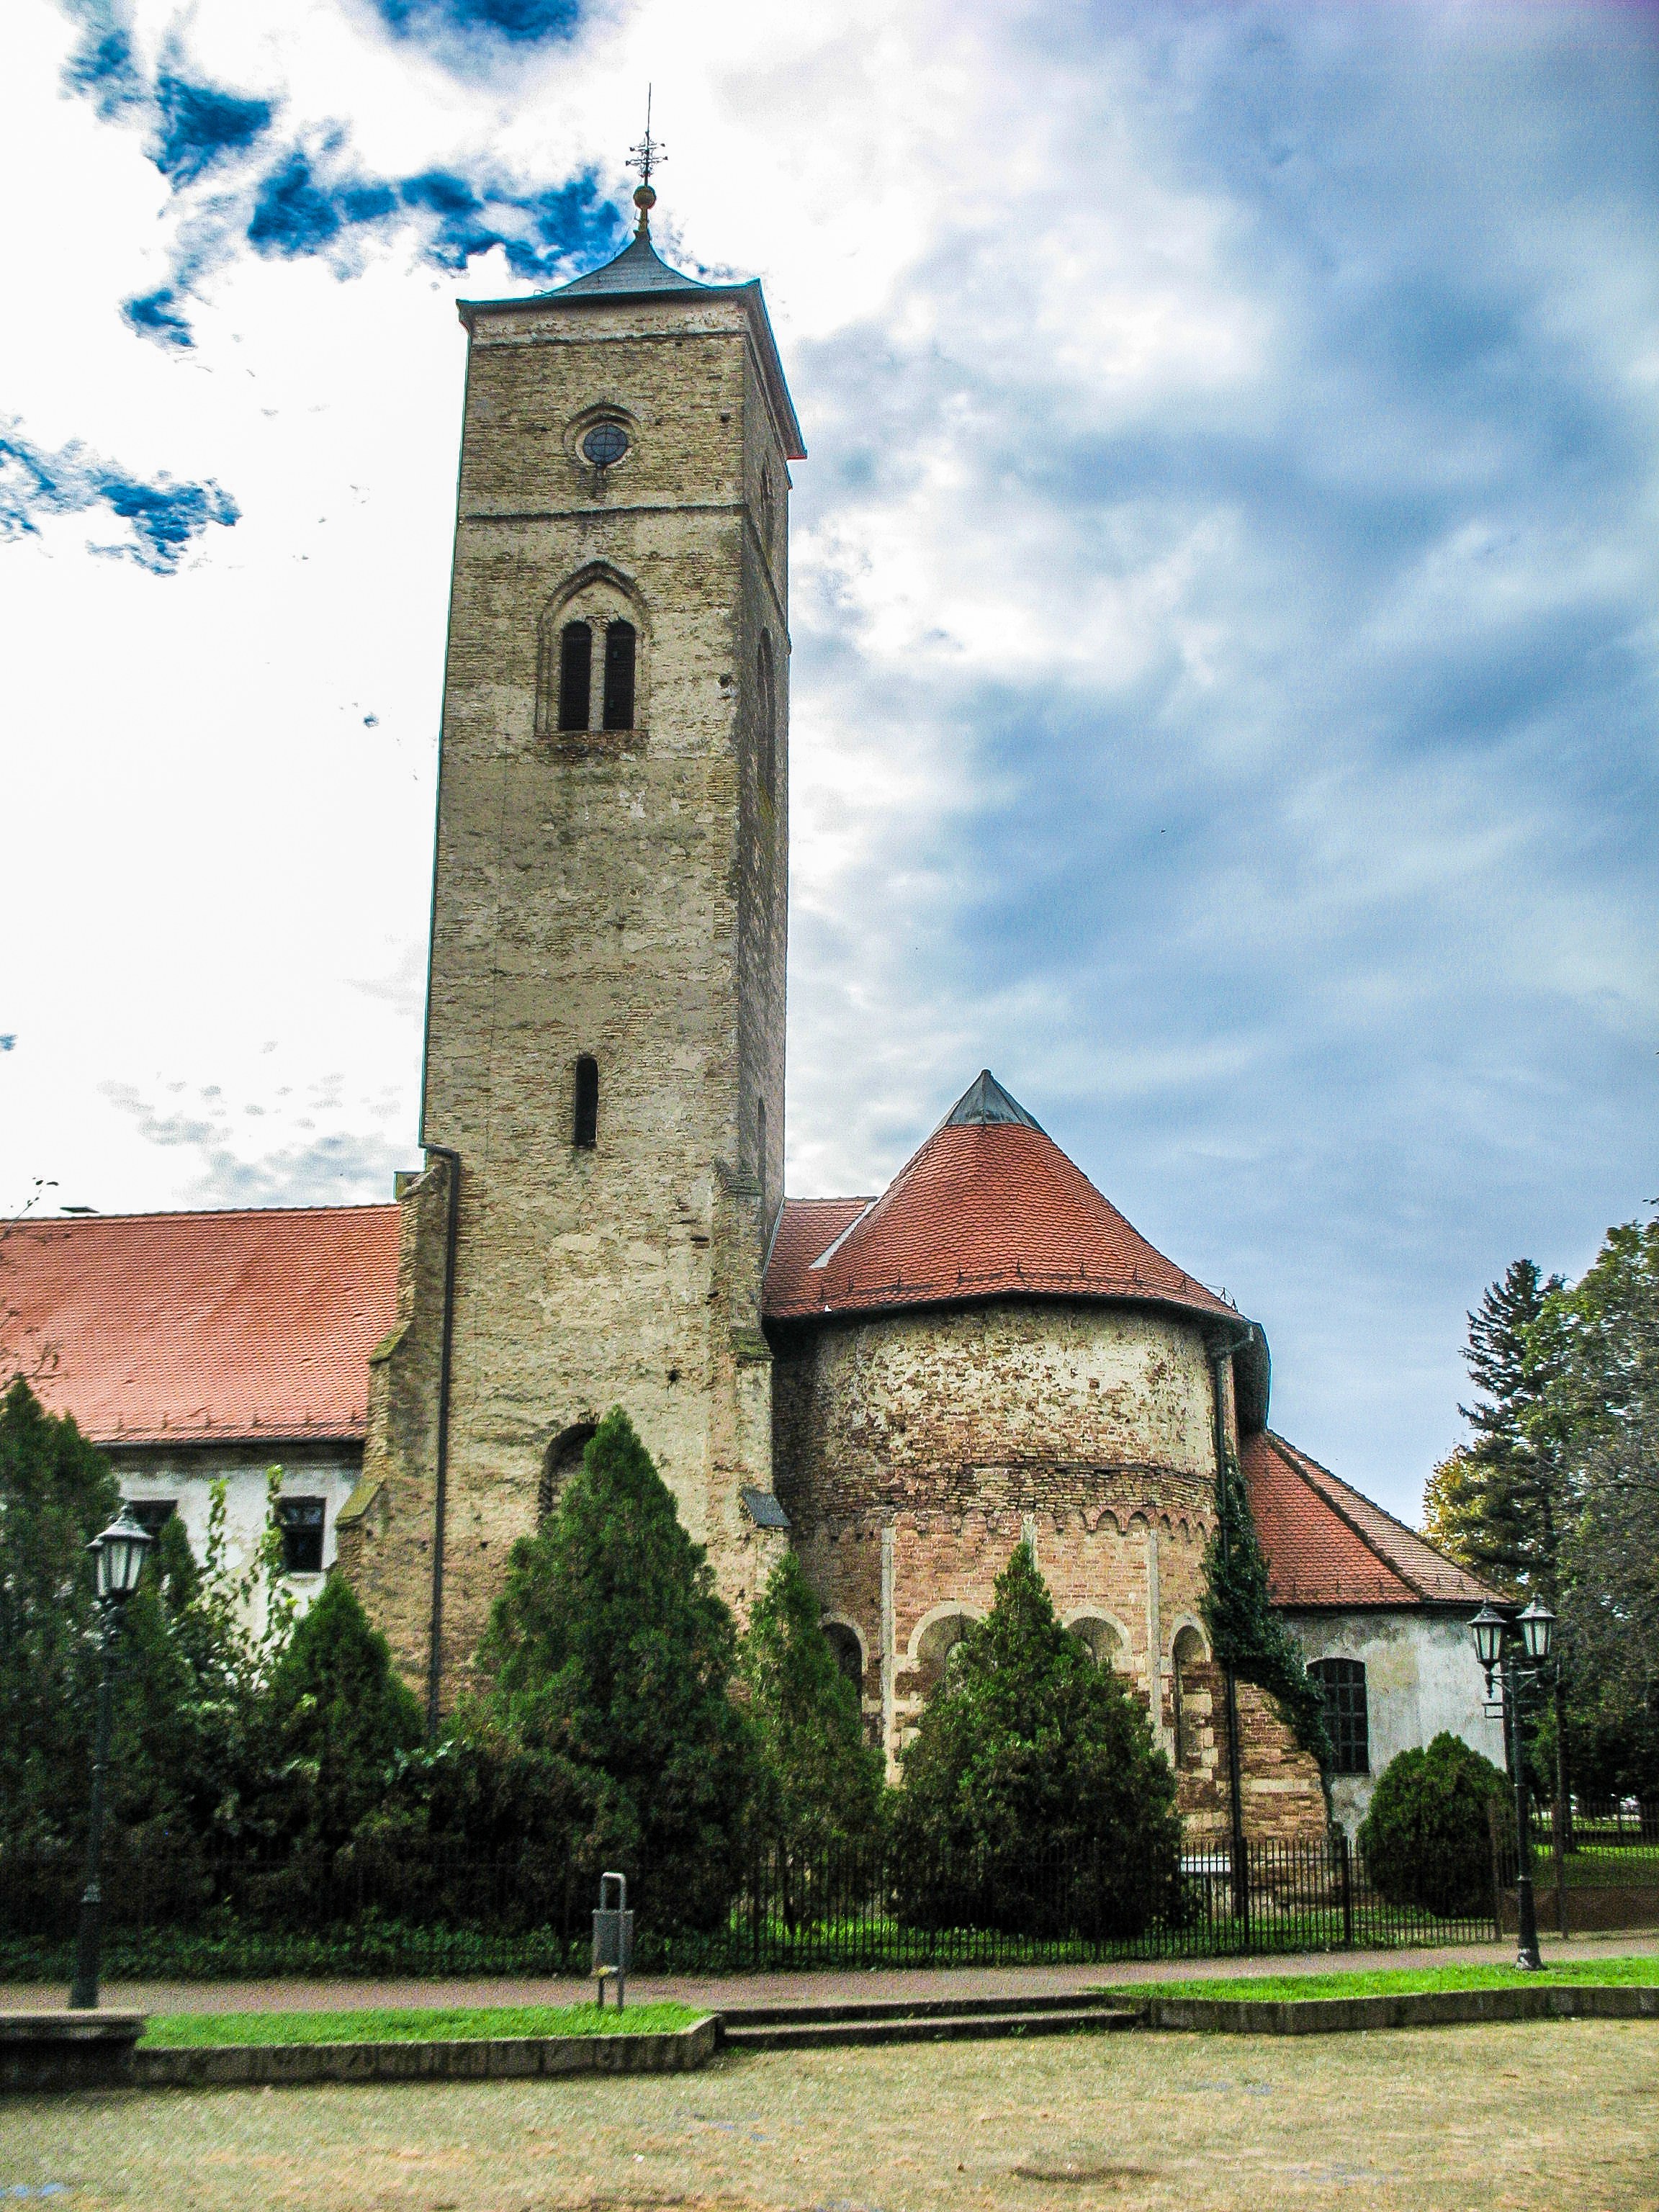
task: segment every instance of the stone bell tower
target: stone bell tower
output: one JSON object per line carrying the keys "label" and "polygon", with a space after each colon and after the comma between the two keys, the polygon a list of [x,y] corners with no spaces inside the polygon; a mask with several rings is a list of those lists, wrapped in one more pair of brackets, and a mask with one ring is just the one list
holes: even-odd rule
{"label": "stone bell tower", "polygon": [[446,1705],[461,1686],[512,1543],[546,1511],[595,1423],[617,1404],[631,1415],[730,1601],[743,1609],[782,1540],[772,1493],[770,1356],[760,1325],[761,1276],[782,1196],[788,770],[787,464],[805,453],[758,283],[704,285],[667,266],[650,241],[648,177],[633,242],[612,263],[540,298],[461,305],[470,338],[442,726],[422,1110],[427,1170],[404,1191],[400,1325],[375,1355],[363,1483],[342,1522],[341,1557],[405,1669]]}

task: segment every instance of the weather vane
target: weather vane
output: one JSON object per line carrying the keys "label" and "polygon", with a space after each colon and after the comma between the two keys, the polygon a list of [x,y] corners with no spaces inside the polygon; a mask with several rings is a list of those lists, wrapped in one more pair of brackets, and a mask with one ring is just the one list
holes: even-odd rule
{"label": "weather vane", "polygon": [[653,171],[665,158],[665,150],[660,142],[653,138],[651,129],[652,88],[648,82],[647,125],[643,139],[631,149],[628,166],[637,170],[642,180],[632,197],[640,212],[639,229],[641,235],[648,234],[650,209],[656,204],[657,196],[651,181]]}

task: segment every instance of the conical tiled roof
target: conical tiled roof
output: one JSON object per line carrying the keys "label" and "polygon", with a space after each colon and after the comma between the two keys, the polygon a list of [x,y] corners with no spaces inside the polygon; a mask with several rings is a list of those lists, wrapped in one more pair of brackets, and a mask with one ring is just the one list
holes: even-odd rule
{"label": "conical tiled roof", "polygon": [[787,1204],[766,1279],[766,1311],[770,1319],[805,1318],[1010,1296],[1099,1298],[1171,1306],[1237,1322],[1235,1310],[1146,1243],[986,1069],[879,1199],[861,1206],[856,1200]]}

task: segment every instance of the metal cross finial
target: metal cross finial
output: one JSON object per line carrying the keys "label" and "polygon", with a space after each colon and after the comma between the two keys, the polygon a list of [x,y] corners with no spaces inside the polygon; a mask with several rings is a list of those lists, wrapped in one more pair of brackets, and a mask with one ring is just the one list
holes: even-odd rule
{"label": "metal cross finial", "polygon": [[660,141],[654,139],[651,131],[652,88],[648,83],[647,125],[643,138],[631,149],[628,166],[637,169],[641,180],[633,197],[640,213],[640,234],[648,234],[650,209],[655,204],[657,197],[651,181],[654,169],[665,159],[665,150]]}

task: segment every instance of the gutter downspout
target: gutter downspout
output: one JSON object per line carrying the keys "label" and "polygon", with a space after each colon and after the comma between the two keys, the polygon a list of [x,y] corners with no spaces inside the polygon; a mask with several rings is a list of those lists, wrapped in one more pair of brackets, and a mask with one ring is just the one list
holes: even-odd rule
{"label": "gutter downspout", "polygon": [[[1234,1915],[1243,1919],[1248,1917],[1248,1867],[1243,1818],[1241,1759],[1238,1738],[1237,1675],[1230,1662],[1224,1668],[1230,1800],[1230,1856]],[[1250,1340],[1249,1328],[1231,1341],[1212,1341],[1209,1352],[1212,1386],[1218,1517],[1224,1569],[1230,1562],[1229,1520],[1225,1495],[1228,1462],[1224,1377],[1235,1353]]]}
{"label": "gutter downspout", "polygon": [[444,1160],[447,1170],[447,1221],[435,1461],[434,1502],[427,1713],[428,1742],[436,1742],[439,1728],[448,1440],[461,1165],[460,1153],[452,1147],[422,1141],[428,1156]]}

